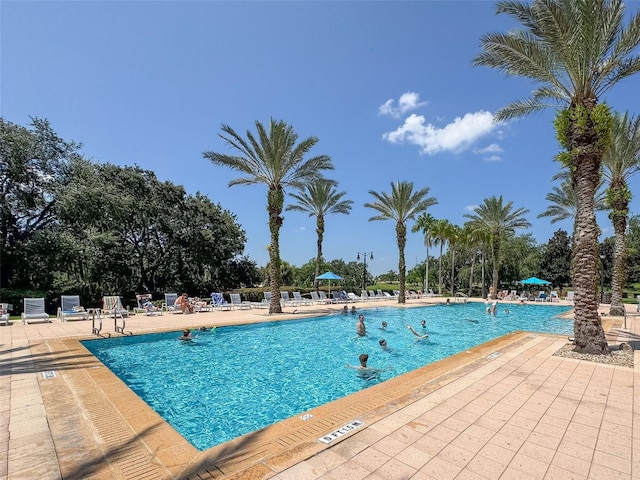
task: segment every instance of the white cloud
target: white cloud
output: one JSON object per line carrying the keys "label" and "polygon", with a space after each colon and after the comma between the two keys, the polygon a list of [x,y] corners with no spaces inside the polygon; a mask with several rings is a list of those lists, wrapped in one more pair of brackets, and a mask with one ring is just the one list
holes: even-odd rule
{"label": "white cloud", "polygon": [[469,205],[464,207],[464,210],[472,212],[475,212],[475,209],[480,205]]}
{"label": "white cloud", "polygon": [[491,153],[498,153],[503,152],[503,149],[498,144],[494,143],[492,143],[486,147],[477,149],[474,149],[474,153],[478,154]]}
{"label": "white cloud", "polygon": [[480,138],[491,133],[498,126],[493,121],[493,114],[485,111],[481,111],[473,113],[468,113],[461,117],[455,118],[453,122],[439,128],[425,121],[424,116],[412,114],[404,120],[404,124],[394,131],[382,134],[384,139],[392,143],[402,143],[415,144],[421,148],[421,153],[432,155],[444,151],[460,152],[465,150]]}
{"label": "white cloud", "polygon": [[501,157],[497,155],[490,155],[492,156],[484,157],[483,160],[486,161],[493,162],[502,160],[501,159]]}
{"label": "white cloud", "polygon": [[406,92],[399,97],[397,107],[394,106],[394,99],[389,99],[379,107],[379,115],[388,115],[394,118],[399,118],[407,112],[418,108],[427,104],[427,102],[419,102],[420,94],[413,92]]}

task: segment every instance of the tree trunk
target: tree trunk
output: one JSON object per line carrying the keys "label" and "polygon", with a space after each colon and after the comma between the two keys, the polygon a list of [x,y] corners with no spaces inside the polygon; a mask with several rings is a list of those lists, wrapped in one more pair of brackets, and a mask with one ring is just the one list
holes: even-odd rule
{"label": "tree trunk", "polygon": [[322,249],[324,229],[324,219],[322,215],[318,215],[316,224],[317,242],[317,249],[316,266],[314,280],[314,288],[317,292],[318,288],[318,280],[315,278],[320,275],[320,271],[322,260]]}
{"label": "tree trunk", "polygon": [[[610,214],[614,228],[615,235],[614,244],[614,260],[612,280],[612,286],[611,306],[609,311],[609,315],[614,316],[625,316],[625,309],[622,300],[622,292],[624,288],[626,277],[626,250],[625,246],[626,216],[628,209],[628,203],[622,198],[618,205],[612,205],[613,208]],[[610,186],[618,190],[627,191],[626,184],[621,188]]]}
{"label": "tree trunk", "polygon": [[440,245],[439,265],[438,278],[439,281],[438,286],[438,292],[440,296],[442,293],[442,256],[443,244],[441,240]]}
{"label": "tree trunk", "polygon": [[284,196],[282,190],[279,186],[271,186],[268,193],[268,198],[267,207],[269,214],[269,226],[271,238],[271,242],[269,246],[270,268],[270,285],[271,299],[269,307],[269,314],[278,313],[282,313],[282,309],[280,301],[281,271],[281,262],[279,248],[279,230],[282,224],[281,214],[284,201]]}
{"label": "tree trunk", "polygon": [[406,236],[406,228],[404,224],[399,221],[396,225],[397,242],[399,253],[399,285],[400,289],[398,299],[399,304],[406,304],[405,293],[405,288],[406,282],[405,278],[406,272],[405,256]]}
{"label": "tree trunk", "polygon": [[473,275],[476,258],[476,254],[475,249],[472,258],[472,263],[470,269],[469,283],[468,292],[467,294],[470,298],[472,295]]}
{"label": "tree trunk", "polygon": [[429,251],[428,244],[427,242],[426,249],[426,253],[425,274],[425,281],[424,292],[425,294],[429,292],[428,284],[429,264]]}
{"label": "tree trunk", "polygon": [[491,297],[493,299],[497,299],[498,281],[499,268],[500,254],[500,239],[499,235],[494,235],[492,246],[493,268],[493,274],[492,283],[493,293]]}
{"label": "tree trunk", "polygon": [[592,125],[579,125],[574,119],[570,126],[569,152],[576,152],[571,168],[573,185],[578,199],[577,206],[574,237],[574,276],[573,283],[575,292],[574,329],[574,339],[577,353],[604,354],[609,352],[600,317],[598,313],[598,264],[599,260],[598,241],[599,230],[594,213],[594,198],[600,177],[601,154],[594,149],[598,137]]}

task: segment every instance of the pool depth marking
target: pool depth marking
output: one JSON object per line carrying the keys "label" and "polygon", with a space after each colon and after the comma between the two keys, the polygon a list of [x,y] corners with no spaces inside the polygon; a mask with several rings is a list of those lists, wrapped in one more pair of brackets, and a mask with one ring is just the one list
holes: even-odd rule
{"label": "pool depth marking", "polygon": [[356,421],[351,422],[336,430],[320,438],[319,441],[320,441],[326,444],[330,443],[335,440],[352,431],[364,425],[364,422],[358,420],[354,420]]}

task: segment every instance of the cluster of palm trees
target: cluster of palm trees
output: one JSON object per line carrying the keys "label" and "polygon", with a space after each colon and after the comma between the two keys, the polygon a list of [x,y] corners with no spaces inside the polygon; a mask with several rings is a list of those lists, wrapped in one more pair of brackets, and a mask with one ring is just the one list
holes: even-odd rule
{"label": "cluster of palm trees", "polygon": [[[575,292],[574,336],[577,352],[600,354],[609,352],[598,310],[597,285],[599,264],[598,241],[599,231],[595,216],[596,194],[600,182],[603,157],[614,153],[610,143],[615,138],[614,117],[601,97],[620,81],[640,71],[640,57],[637,52],[640,41],[640,13],[634,13],[625,26],[625,6],[622,0],[535,0],[527,3],[507,0],[497,2],[497,14],[506,14],[523,27],[505,33],[486,34],[481,39],[481,52],[474,60],[475,65],[496,68],[511,76],[524,77],[537,85],[529,98],[514,102],[496,112],[496,121],[502,121],[523,116],[551,107],[557,110],[555,124],[557,137],[563,149],[557,158],[568,174],[576,199],[573,242],[573,285]],[[607,193],[609,208],[616,204],[612,214],[614,219],[623,217],[631,195],[622,177],[617,175],[615,188]],[[616,268],[625,266],[616,258]]]}
{"label": "cluster of palm trees", "polygon": [[[537,85],[530,98],[513,102],[496,113],[496,121],[505,121],[551,107],[557,110],[555,128],[563,151],[556,157],[563,169],[561,190],[551,194],[572,196],[571,215],[574,219],[573,254],[573,285],[575,292],[574,336],[577,352],[601,354],[609,351],[598,312],[597,285],[599,264],[598,241],[599,229],[594,215],[599,203],[596,193],[600,184],[603,161],[608,188],[605,199],[616,233],[615,286],[624,283],[624,236],[630,193],[627,183],[629,176],[637,171],[638,151],[638,120],[626,115],[613,115],[601,97],[621,80],[640,71],[640,58],[635,51],[640,43],[640,14],[636,14],[624,26],[625,8],[621,0],[535,0],[528,2],[506,0],[497,3],[497,13],[509,15],[523,27],[505,33],[486,34],[481,39],[481,51],[474,60],[475,65],[500,69],[508,75],[523,77]],[[229,126],[223,124],[221,136],[239,156],[206,151],[203,155],[214,163],[240,171],[244,176],[229,184],[264,184],[268,186],[267,205],[271,237],[269,270],[271,293],[270,313],[280,313],[279,293],[280,277],[279,233],[286,187],[301,191],[293,197],[299,202],[290,208],[306,211],[317,217],[318,255],[320,259],[325,212],[347,213],[351,206],[335,188],[335,183],[322,177],[324,172],[334,167],[327,155],[304,158],[319,139],[310,137],[300,142],[292,127],[281,121],[271,120],[268,130],[256,121],[257,136],[248,131],[245,140]],[[428,196],[429,188],[414,191],[412,182],[394,182],[389,193],[369,192],[376,201],[364,205],[378,212],[370,220],[394,220],[399,254],[400,302],[404,302],[406,223],[419,217],[414,229],[423,230],[428,247],[430,239],[447,237],[450,246],[462,234],[442,221],[431,221],[425,210],[437,200]],[[480,242],[488,242],[493,260],[493,291],[497,292],[501,237],[506,231],[529,226],[523,215],[528,211],[492,196],[468,216],[467,233]],[[322,209],[315,201],[320,198],[327,199]]]}

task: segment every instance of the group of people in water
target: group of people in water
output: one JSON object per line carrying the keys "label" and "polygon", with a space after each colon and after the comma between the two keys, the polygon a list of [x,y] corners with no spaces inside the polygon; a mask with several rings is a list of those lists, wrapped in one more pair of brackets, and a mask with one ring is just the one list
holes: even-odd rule
{"label": "group of people in water", "polygon": [[[347,368],[352,368],[358,370],[359,377],[368,378],[379,373],[392,368],[380,369],[367,366],[368,354],[364,353],[359,356],[359,365],[352,365],[346,364]],[[417,338],[416,341],[424,340],[429,338],[429,336],[426,332],[426,320],[422,319],[421,322],[421,326],[425,331],[422,333],[414,329],[411,325],[407,325],[407,329]],[[365,318],[363,314],[359,314],[356,326],[356,334],[360,337],[368,336],[365,323]],[[382,337],[378,342],[382,350],[387,351],[391,351],[386,340]],[[386,321],[382,321],[381,324],[380,330],[385,331],[387,330],[388,325]]]}

